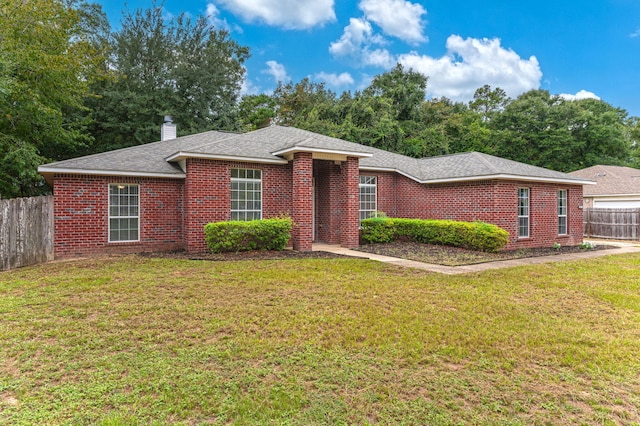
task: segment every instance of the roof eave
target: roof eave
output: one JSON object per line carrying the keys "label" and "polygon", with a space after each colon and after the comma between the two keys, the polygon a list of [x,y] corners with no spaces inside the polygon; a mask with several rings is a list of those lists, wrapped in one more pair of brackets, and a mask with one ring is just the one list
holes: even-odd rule
{"label": "roof eave", "polygon": [[524,181],[551,183],[574,185],[595,185],[596,183],[592,181],[579,180],[575,179],[567,179],[548,177],[541,177],[521,175],[516,175],[500,173],[499,174],[470,176],[436,179],[432,179],[420,180],[419,182],[424,184],[447,183],[451,183],[467,181],[492,180],[501,180]]}
{"label": "roof eave", "polygon": [[228,155],[195,153],[185,152],[178,152],[164,159],[168,162],[177,162],[191,158],[204,159],[228,161],[257,163],[274,164],[286,164],[289,162],[285,159],[275,158],[272,159],[256,157],[248,157]]}
{"label": "roof eave", "polygon": [[368,171],[385,172],[390,172],[397,173],[417,182],[421,183],[421,180],[414,176],[395,168],[390,168],[371,166],[360,166],[359,169],[362,170]]}
{"label": "roof eave", "polygon": [[329,154],[347,157],[365,158],[369,158],[374,155],[371,153],[361,152],[329,149],[312,147],[296,146],[273,152],[272,151],[272,155],[277,156],[291,156],[296,153],[300,152],[325,154]]}
{"label": "roof eave", "polygon": [[167,173],[145,172],[136,171],[114,170],[81,169],[39,166],[37,170],[43,176],[48,183],[51,184],[51,180],[54,174],[90,175],[97,176],[126,176],[147,177],[176,179],[183,179],[187,176],[183,173]]}
{"label": "roof eave", "polygon": [[609,197],[614,198],[625,197],[640,197],[640,193],[619,193],[621,194],[604,193],[600,194],[597,193],[593,194],[583,194],[584,197]]}

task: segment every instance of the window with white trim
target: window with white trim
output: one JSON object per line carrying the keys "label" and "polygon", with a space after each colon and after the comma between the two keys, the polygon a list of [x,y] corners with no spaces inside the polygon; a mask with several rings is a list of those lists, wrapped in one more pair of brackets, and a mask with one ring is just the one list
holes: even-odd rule
{"label": "window with white trim", "polygon": [[231,220],[248,221],[262,219],[262,183],[261,170],[253,169],[231,169]]}
{"label": "window with white trim", "polygon": [[518,188],[518,238],[526,238],[530,236],[530,188]]}
{"label": "window with white trim", "polygon": [[109,242],[130,242],[139,241],[139,185],[135,184],[109,184]]}
{"label": "window with white trim", "polygon": [[375,215],[377,208],[377,176],[365,176],[361,175],[359,178],[359,220],[361,221]]}
{"label": "window with white trim", "polygon": [[558,235],[567,235],[567,190],[565,189],[563,190],[558,190]]}

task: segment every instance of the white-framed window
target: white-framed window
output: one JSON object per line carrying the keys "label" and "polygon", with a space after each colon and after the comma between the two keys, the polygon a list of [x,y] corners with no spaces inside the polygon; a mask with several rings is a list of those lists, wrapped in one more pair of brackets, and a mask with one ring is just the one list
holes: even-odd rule
{"label": "white-framed window", "polygon": [[262,181],[261,170],[253,169],[231,169],[231,220],[247,221],[254,220],[262,219]]}
{"label": "white-framed window", "polygon": [[377,176],[367,176],[361,175],[359,178],[359,220],[361,221],[374,215],[377,210]]}
{"label": "white-framed window", "polygon": [[109,184],[109,231],[109,242],[132,242],[139,241],[139,203],[140,199],[139,194],[139,185],[135,184]]}
{"label": "white-framed window", "polygon": [[558,235],[567,235],[567,190],[563,189],[558,191]]}
{"label": "white-framed window", "polygon": [[530,236],[530,188],[518,188],[518,238],[526,238]]}

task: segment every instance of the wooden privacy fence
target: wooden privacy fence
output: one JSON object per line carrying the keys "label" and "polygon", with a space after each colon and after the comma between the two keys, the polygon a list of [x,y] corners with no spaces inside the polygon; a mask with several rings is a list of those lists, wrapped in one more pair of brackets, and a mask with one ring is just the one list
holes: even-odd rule
{"label": "wooden privacy fence", "polygon": [[0,271],[44,262],[52,260],[54,255],[53,246],[53,196],[44,196],[40,197],[0,200]]}
{"label": "wooden privacy fence", "polygon": [[592,237],[625,240],[640,240],[640,208],[624,209],[602,208],[589,208],[584,210],[584,237]]}

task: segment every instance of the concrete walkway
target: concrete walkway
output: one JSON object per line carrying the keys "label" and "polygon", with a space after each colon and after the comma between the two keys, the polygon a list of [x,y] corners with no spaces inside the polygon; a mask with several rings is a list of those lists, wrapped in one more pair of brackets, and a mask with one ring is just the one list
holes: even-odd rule
{"label": "concrete walkway", "polygon": [[322,251],[354,257],[369,259],[400,266],[426,270],[450,275],[461,274],[526,265],[586,259],[619,254],[640,252],[640,243],[636,242],[597,240],[586,240],[598,245],[613,245],[617,247],[605,250],[588,251],[558,255],[545,256],[499,261],[453,267],[435,264],[431,264],[410,260],[352,250],[336,245],[313,243],[313,251]]}

